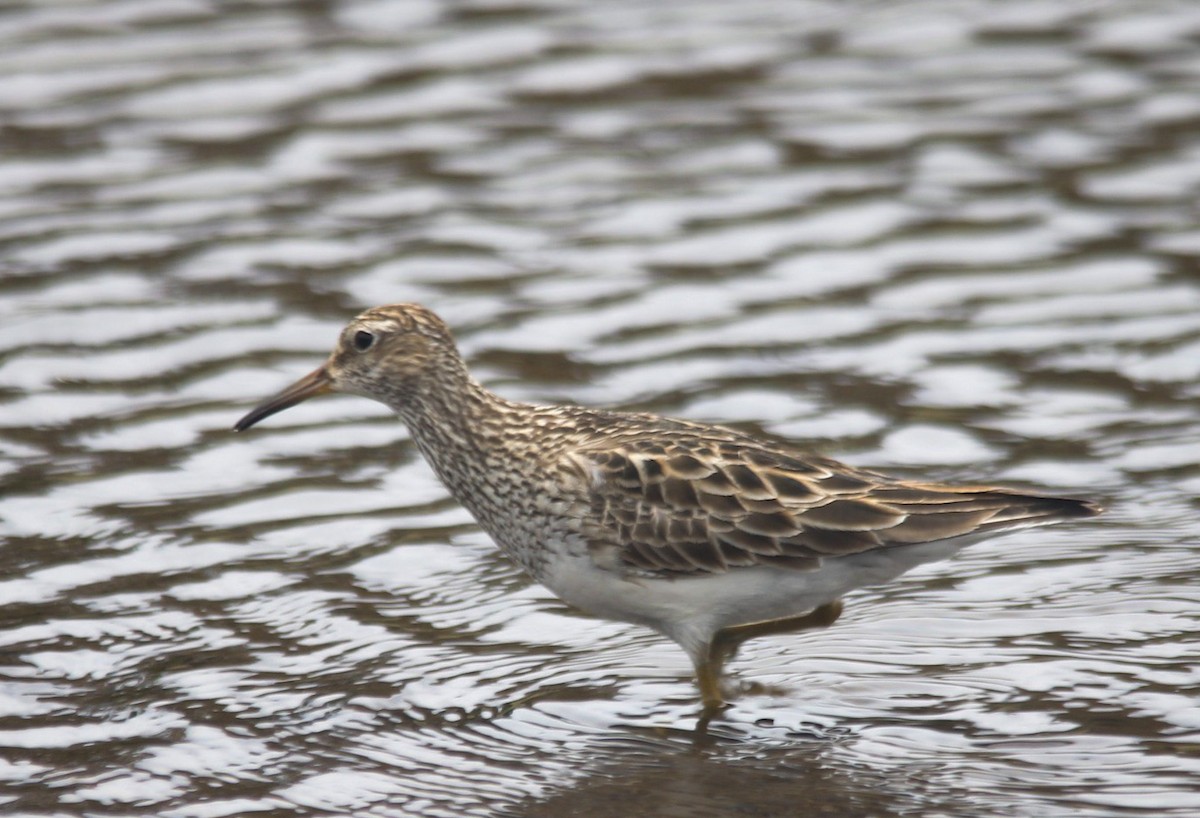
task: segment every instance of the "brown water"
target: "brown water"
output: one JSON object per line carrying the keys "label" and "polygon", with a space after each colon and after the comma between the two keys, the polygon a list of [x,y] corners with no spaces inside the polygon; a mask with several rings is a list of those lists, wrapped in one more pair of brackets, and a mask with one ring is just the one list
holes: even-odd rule
{"label": "brown water", "polygon": [[[580,3],[548,0],[217,2],[199,0],[28,1],[0,9],[0,812],[24,816],[992,816],[1200,815],[1200,549],[1196,496],[1200,489],[1200,5],[1174,2],[794,2],[779,0]],[[859,464],[943,479],[1000,479],[1099,498],[1112,508],[1102,521],[997,538],[881,589],[853,594],[835,629],[750,643],[733,670],[787,692],[746,696],[703,736],[684,654],[647,631],[579,616],[518,575],[433,479],[396,420],[361,399],[318,400],[237,437],[228,427],[256,401],[317,365],[344,320],[365,306],[402,300],[425,301],[454,324],[479,376],[507,396],[654,410],[759,429]]]}

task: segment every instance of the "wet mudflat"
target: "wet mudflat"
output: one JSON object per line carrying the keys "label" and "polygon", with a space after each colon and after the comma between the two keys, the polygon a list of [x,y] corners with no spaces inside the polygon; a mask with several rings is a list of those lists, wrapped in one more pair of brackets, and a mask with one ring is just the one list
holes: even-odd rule
{"label": "wet mudflat", "polygon": [[[1200,8],[1173,2],[614,2],[38,2],[0,9],[0,544],[0,811],[13,815],[295,816],[897,815],[1191,816],[1200,811],[1200,547],[1200,215]],[[992,539],[886,587],[852,594],[835,629],[749,643],[732,670],[773,690],[744,697],[702,737],[686,657],[653,633],[576,614],[521,577],[444,493],[387,410],[351,397],[312,402],[241,436],[228,429],[253,403],[317,365],[344,321],[364,306],[404,300],[424,301],[452,322],[478,376],[508,397],[649,410],[728,423],[867,466],[938,479],[1005,481],[1098,498],[1111,508],[1100,521]]]}

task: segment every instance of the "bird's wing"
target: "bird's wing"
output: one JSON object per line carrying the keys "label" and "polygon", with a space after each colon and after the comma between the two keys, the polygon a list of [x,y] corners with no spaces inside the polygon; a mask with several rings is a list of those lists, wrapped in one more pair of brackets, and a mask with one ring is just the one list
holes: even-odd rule
{"label": "bird's wing", "polygon": [[770,564],[797,570],[814,570],[824,558],[888,547],[1043,524],[1099,513],[1099,508],[1083,501],[1034,496],[988,486],[952,486],[908,482],[849,467],[828,459],[783,453],[732,433],[729,438],[710,441],[685,435],[676,440],[661,433],[641,439],[632,438],[576,449],[568,455],[587,480],[590,512],[584,526],[594,558],[603,566],[636,573],[681,575],[725,572],[747,566]]}

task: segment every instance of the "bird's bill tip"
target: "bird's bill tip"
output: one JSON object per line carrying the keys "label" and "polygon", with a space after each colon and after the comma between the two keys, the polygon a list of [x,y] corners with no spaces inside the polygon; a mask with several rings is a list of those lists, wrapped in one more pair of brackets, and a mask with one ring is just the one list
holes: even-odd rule
{"label": "bird's bill tip", "polygon": [[244,431],[267,417],[291,407],[310,398],[333,391],[333,381],[326,369],[323,365],[275,395],[265,400],[240,419],[233,427],[236,432]]}

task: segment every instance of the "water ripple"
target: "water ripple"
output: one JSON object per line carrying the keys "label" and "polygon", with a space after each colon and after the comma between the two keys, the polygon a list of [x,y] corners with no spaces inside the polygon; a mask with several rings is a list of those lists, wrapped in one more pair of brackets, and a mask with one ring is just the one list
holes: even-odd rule
{"label": "water ripple", "polygon": [[[1190,816],[1197,813],[1195,494],[1200,490],[1195,403],[1200,362],[1194,200],[1200,174],[1194,8],[1161,0],[1130,6],[1089,2],[841,4],[828,2],[522,3],[355,0],[326,6],[283,2],[217,9],[202,1],[17,4],[0,18],[0,192],[0,562],[0,745],[0,803],[13,814],[480,816],[643,815],[903,815]],[[836,629],[751,642],[731,667],[745,694],[704,733],[684,653],[643,629],[582,617],[521,577],[448,497],[385,409],[349,398],[307,404],[242,437],[228,431],[240,413],[322,361],[342,321],[364,305],[426,301],[453,324],[479,377],[511,397],[662,410],[794,439],[855,463],[939,478],[1014,480],[1102,499],[1112,511],[1092,526],[1012,534],[850,598]]]}

